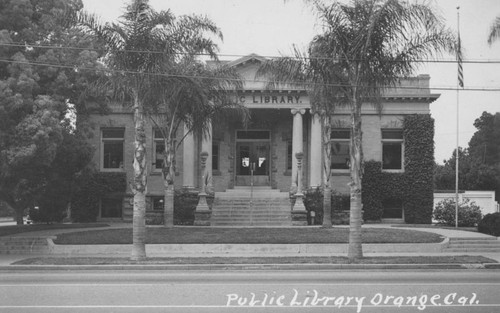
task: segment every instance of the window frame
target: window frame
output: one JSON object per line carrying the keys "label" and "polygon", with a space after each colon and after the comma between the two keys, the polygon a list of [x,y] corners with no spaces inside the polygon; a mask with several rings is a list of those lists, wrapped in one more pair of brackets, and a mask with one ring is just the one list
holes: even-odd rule
{"label": "window frame", "polygon": [[[153,134],[152,139],[152,167],[152,171],[155,172],[161,172],[163,167],[163,157],[162,157],[161,161],[161,165],[158,169],[157,164],[157,160],[158,162],[157,155],[157,148],[158,144],[159,144],[163,145],[165,150],[165,139],[161,133],[157,128],[153,128],[152,133]],[[162,137],[157,137],[157,133],[158,131],[161,136]]]}
{"label": "window frame", "polygon": [[[148,212],[163,212],[164,210],[164,196],[159,196],[153,195],[155,196],[150,196],[150,206],[146,208]],[[157,201],[162,204],[161,205],[158,209],[155,209],[155,201]]]}
{"label": "window frame", "polygon": [[[405,155],[404,154],[405,149],[405,145],[403,129],[381,129],[381,169],[383,172],[402,173],[405,171],[404,166]],[[400,144],[401,150],[401,158],[400,162],[401,164],[401,168],[397,169],[388,169],[384,168],[384,144]],[[396,131],[401,133],[401,138],[384,138],[384,132],[396,132]]]}
{"label": "window frame", "polygon": [[[104,197],[100,198],[99,205],[99,219],[103,220],[110,219],[119,220],[123,219],[123,197],[119,197],[109,196],[108,197]],[[104,201],[108,200],[112,201],[116,201],[120,203],[120,212],[119,216],[103,216],[103,199]]]}
{"label": "window frame", "polygon": [[[333,145],[337,142],[342,143],[347,143],[348,147],[348,156],[350,160],[351,135],[351,129],[349,128],[332,128],[330,134],[330,141],[331,149],[333,149]],[[348,163],[347,166],[349,167],[343,169],[337,168],[339,169],[334,169],[332,166],[332,155],[330,150],[330,172],[333,173],[349,173],[350,171],[350,167]],[[350,134],[348,138],[333,138],[333,135],[335,131],[346,131]]]}
{"label": "window frame", "polygon": [[[397,198],[392,199],[388,198],[389,199],[383,199],[382,201],[382,205],[383,209],[381,219],[384,220],[405,220],[405,216],[404,203],[402,199],[395,199]],[[384,215],[390,212],[387,211],[391,211],[395,212],[397,210],[399,214],[399,210],[400,212],[400,216],[396,217],[388,217]]]}
{"label": "window frame", "polygon": [[[125,165],[125,127],[104,127],[100,129],[100,138],[101,136],[100,145],[100,170],[104,172],[123,172]],[[105,160],[104,162],[105,155],[104,150],[105,152],[105,147],[106,143],[122,143],[122,157],[121,166],[115,168],[105,167]],[[107,130],[123,130],[123,137],[106,137],[105,139],[104,132]]]}
{"label": "window frame", "polygon": [[[213,141],[212,144],[212,156],[211,154],[212,160],[212,171],[218,172],[219,170],[220,172],[220,142],[218,141]],[[215,150],[218,153],[214,153]]]}
{"label": "window frame", "polygon": [[287,140],[286,149],[286,167],[285,171],[291,173],[293,165],[293,144],[292,140]]}

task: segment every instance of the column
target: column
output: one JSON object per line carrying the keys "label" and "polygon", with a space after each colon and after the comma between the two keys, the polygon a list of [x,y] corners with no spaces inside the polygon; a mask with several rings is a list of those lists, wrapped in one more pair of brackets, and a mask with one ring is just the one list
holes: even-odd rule
{"label": "column", "polygon": [[303,153],[303,119],[302,115],[305,113],[305,109],[292,109],[291,112],[293,116],[292,142],[292,183],[291,190],[295,192],[297,187],[298,168],[297,163],[297,159],[296,157],[297,153]]}
{"label": "column", "polygon": [[321,175],[322,171],[322,150],[323,146],[322,141],[322,129],[321,120],[320,116],[318,112],[311,112],[311,140],[310,147],[311,145],[310,160],[309,159],[310,167],[310,187],[314,188],[318,187],[322,185]]}
{"label": "column", "polygon": [[185,137],[183,141],[183,187],[189,189],[193,189],[195,186],[194,174],[195,162],[195,145],[193,133],[188,131],[190,130],[184,124],[184,131]]}
{"label": "column", "polygon": [[[202,134],[202,136],[201,153],[206,152],[208,153],[206,161],[205,169],[206,175],[208,178],[209,183],[207,186],[207,192],[211,193],[212,189],[212,127],[210,123],[209,128],[209,130],[204,134]],[[204,174],[202,173],[199,175],[201,176]],[[202,183],[204,183],[203,180]]]}

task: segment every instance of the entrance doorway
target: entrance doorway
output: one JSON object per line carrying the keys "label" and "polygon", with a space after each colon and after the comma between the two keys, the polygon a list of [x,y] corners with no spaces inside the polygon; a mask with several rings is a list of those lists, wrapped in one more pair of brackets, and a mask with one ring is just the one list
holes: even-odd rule
{"label": "entrance doorway", "polygon": [[[256,186],[266,186],[270,185],[269,173],[270,165],[270,144],[269,140],[264,140],[257,138],[261,140],[251,140],[247,139],[242,142],[237,142],[236,147],[236,185],[241,186],[251,186],[252,170],[253,168],[253,184]],[[246,131],[246,136],[251,135],[251,131]]]}

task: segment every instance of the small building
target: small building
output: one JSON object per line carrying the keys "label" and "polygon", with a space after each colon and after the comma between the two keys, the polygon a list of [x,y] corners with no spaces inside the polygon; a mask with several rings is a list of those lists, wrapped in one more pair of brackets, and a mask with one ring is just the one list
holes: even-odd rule
{"label": "small building", "polygon": [[[292,225],[293,202],[290,197],[297,189],[300,176],[302,190],[312,190],[322,185],[323,177],[322,127],[320,118],[311,108],[310,99],[306,90],[297,88],[269,90],[263,81],[254,75],[265,58],[253,54],[226,63],[238,70],[244,80],[244,88],[234,93],[238,100],[250,110],[251,120],[246,128],[238,120],[212,125],[211,135],[207,137],[189,134],[183,139],[176,154],[176,168],[175,189],[198,191],[202,183],[201,151],[209,152],[206,164],[207,176],[215,194],[208,225]],[[379,112],[369,104],[364,105],[362,115],[364,160],[377,163],[381,175],[387,175],[392,182],[396,176],[410,181],[404,184],[410,186],[412,178],[407,176],[411,151],[425,151],[433,159],[433,123],[430,117],[430,104],[440,96],[429,91],[429,75],[419,75],[418,77],[402,80],[399,88],[390,90],[383,96],[383,111]],[[111,108],[111,114],[90,116],[94,128],[93,145],[95,149],[94,161],[102,173],[125,173],[129,181],[132,175],[134,128],[131,110],[118,105]],[[339,108],[334,116],[331,135],[332,147],[331,176],[330,183],[335,195],[348,194],[350,121],[349,110]],[[147,129],[149,167],[148,186],[148,211],[162,214],[163,184],[161,173],[161,152],[164,148],[161,136],[150,124]],[[131,191],[128,191],[111,193],[101,198],[98,219],[132,221]],[[396,196],[386,199],[380,194],[378,214],[367,214],[377,220],[383,220],[415,222],[415,218],[407,216],[405,200],[407,189]],[[423,128],[432,128],[424,147],[409,149],[405,129],[405,119],[410,116],[421,116],[432,122]],[[426,209],[420,220],[430,221],[432,210],[432,179],[431,175],[430,212]],[[432,172],[432,168],[419,168],[418,171]],[[298,162],[296,156],[301,151],[304,158]],[[364,213],[370,210],[364,200]],[[177,134],[179,142],[185,134]]]}

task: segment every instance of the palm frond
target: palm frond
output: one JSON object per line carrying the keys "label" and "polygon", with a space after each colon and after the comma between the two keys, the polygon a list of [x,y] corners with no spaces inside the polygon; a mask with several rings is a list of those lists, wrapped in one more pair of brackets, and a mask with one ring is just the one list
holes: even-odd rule
{"label": "palm frond", "polygon": [[498,16],[493,23],[490,28],[490,32],[488,38],[488,42],[490,45],[496,40],[499,38],[500,38],[500,16]]}

